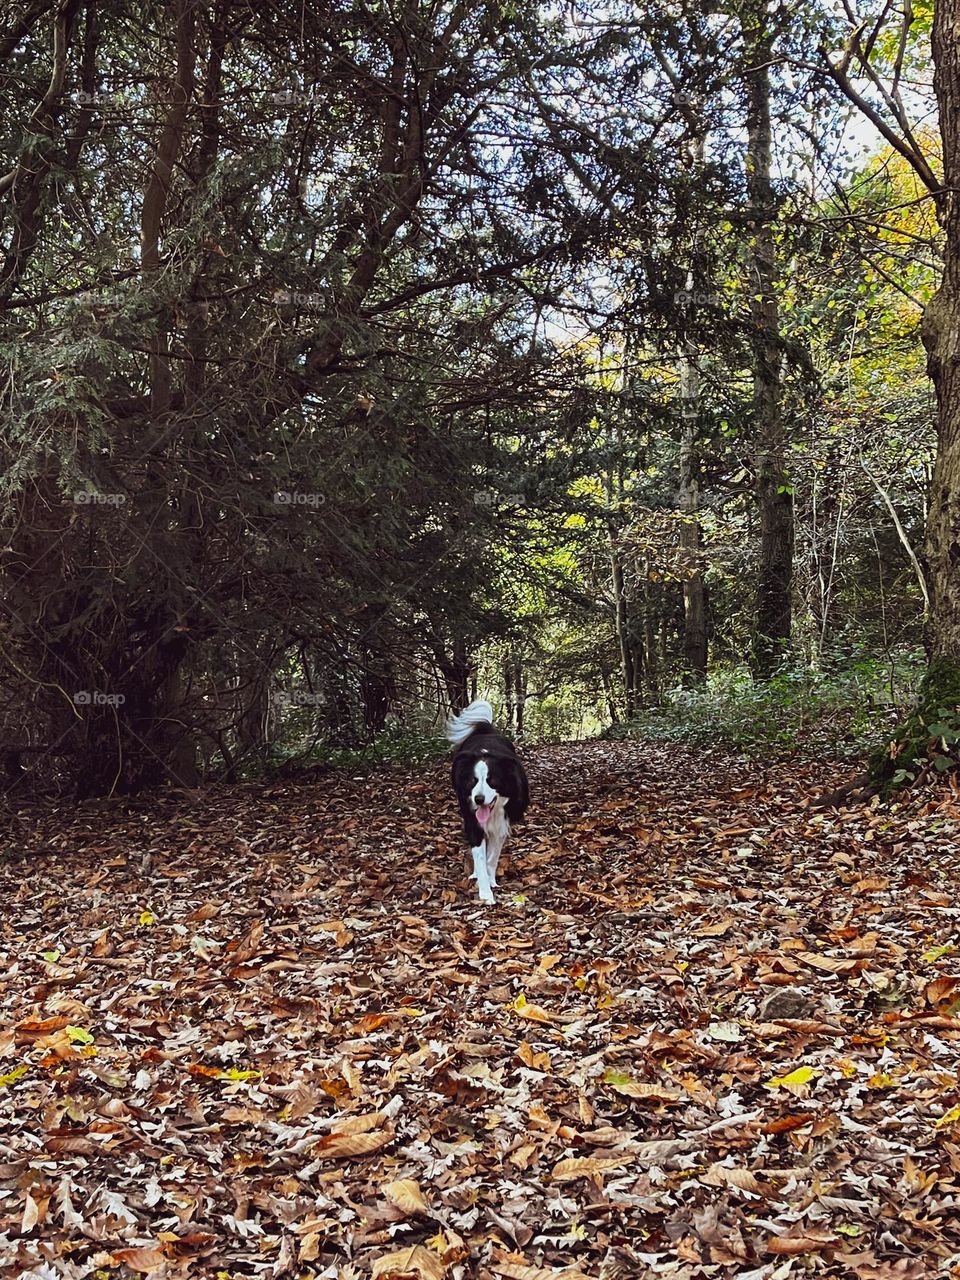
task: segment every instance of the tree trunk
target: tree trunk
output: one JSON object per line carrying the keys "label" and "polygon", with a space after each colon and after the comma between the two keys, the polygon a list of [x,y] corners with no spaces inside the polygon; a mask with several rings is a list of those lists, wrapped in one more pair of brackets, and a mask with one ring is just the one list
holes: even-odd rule
{"label": "tree trunk", "polygon": [[517,656],[514,661],[513,667],[515,683],[515,697],[516,733],[518,737],[522,737],[524,730],[524,717],[526,694],[526,679],[524,671],[522,658]]}
{"label": "tree trunk", "polygon": [[768,678],[785,655],[791,636],[791,604],[794,542],[793,500],[786,462],[787,442],[780,405],[782,360],[777,300],[774,289],[777,267],[773,222],[777,208],[771,179],[770,92],[769,67],[773,58],[767,0],[759,0],[744,14],[743,27],[747,58],[746,78],[748,150],[747,155],[747,184],[751,229],[751,245],[748,287],[750,302],[754,370],[753,385],[756,492],[760,523],[760,559],[757,586],[753,665],[756,676]]}
{"label": "tree trunk", "polygon": [[621,660],[621,671],[624,689],[624,718],[630,720],[637,709],[637,689],[639,669],[635,659],[631,622],[625,588],[622,567],[616,547],[611,545],[611,575],[615,609],[615,625]]}
{"label": "tree trunk", "polygon": [[943,148],[944,180],[938,204],[938,217],[944,232],[944,262],[941,286],[926,307],[923,320],[923,338],[938,405],[938,449],[934,468],[926,529],[925,552],[930,601],[927,640],[930,669],[926,681],[931,698],[942,697],[941,705],[955,706],[960,700],[960,184],[960,46],[955,35],[960,24],[960,0],[939,0],[935,6],[932,42],[935,71],[934,78]]}
{"label": "tree trunk", "polygon": [[700,407],[700,370],[696,350],[692,342],[685,340],[680,365],[681,437],[680,441],[678,503],[681,517],[680,534],[680,549],[684,618],[684,676],[693,683],[699,683],[706,679],[708,656],[705,599],[701,554],[702,536],[699,514],[700,496],[700,461],[698,443]]}

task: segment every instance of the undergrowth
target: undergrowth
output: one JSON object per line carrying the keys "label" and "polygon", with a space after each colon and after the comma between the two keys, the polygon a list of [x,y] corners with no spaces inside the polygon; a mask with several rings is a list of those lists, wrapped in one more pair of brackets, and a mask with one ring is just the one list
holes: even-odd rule
{"label": "undergrowth", "polygon": [[329,744],[318,744],[305,754],[277,754],[271,762],[271,768],[294,772],[319,767],[345,769],[364,769],[386,765],[406,765],[426,763],[439,759],[449,751],[449,745],[441,734],[416,731],[395,727],[387,730],[372,743],[354,747]]}
{"label": "undergrowth", "polygon": [[773,758],[799,754],[812,757],[861,758],[895,727],[919,685],[922,669],[909,662],[892,675],[888,665],[866,660],[827,673],[800,666],[785,669],[766,682],[755,682],[743,668],[713,673],[705,687],[669,690],[662,705],[641,712],[629,721],[612,726],[604,736],[615,738],[651,738],[690,745],[721,746],[755,758]]}

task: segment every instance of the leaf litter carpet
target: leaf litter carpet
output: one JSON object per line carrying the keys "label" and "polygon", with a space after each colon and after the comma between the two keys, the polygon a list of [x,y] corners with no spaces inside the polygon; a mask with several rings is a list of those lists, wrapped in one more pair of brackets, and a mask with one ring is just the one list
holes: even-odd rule
{"label": "leaf litter carpet", "polygon": [[760,769],[733,758],[630,743],[567,744],[528,753],[535,803],[505,855],[496,909],[481,907],[463,869],[446,765],[327,775],[310,784],[253,785],[137,801],[19,808],[0,861],[0,1274],[4,1277],[330,1277],[342,1280],[513,1280],[827,1276],[878,1280],[960,1276],[960,962],[955,894],[960,796],[948,788],[900,804],[818,813],[808,801],[837,775],[828,765]]}

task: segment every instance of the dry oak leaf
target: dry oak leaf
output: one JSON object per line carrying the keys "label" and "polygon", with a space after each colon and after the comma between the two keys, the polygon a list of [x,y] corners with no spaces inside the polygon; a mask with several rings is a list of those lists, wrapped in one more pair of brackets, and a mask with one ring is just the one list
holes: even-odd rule
{"label": "dry oak leaf", "polygon": [[955,996],[957,987],[960,986],[960,977],[943,975],[926,984],[924,988],[924,996],[929,1005],[936,1006]]}
{"label": "dry oak leaf", "polygon": [[149,1273],[158,1269],[169,1261],[165,1252],[157,1248],[145,1247],[131,1247],[112,1251],[112,1257],[116,1262],[124,1264],[133,1270],[145,1273]]}
{"label": "dry oak leaf", "polygon": [[823,955],[807,951],[797,952],[797,958],[812,967],[832,974],[853,972],[863,968],[865,963],[862,959],[842,958]]}
{"label": "dry oak leaf", "polygon": [[380,1149],[390,1143],[394,1136],[392,1130],[379,1130],[381,1131],[352,1133],[348,1132],[331,1133],[322,1137],[313,1149],[317,1157],[330,1159],[351,1158],[368,1155]]}
{"label": "dry oak leaf", "polygon": [[439,1257],[420,1245],[415,1245],[380,1257],[373,1262],[372,1280],[441,1280],[447,1270]]}
{"label": "dry oak leaf", "polygon": [[416,1181],[412,1179],[399,1179],[386,1184],[383,1189],[385,1195],[389,1202],[404,1213],[409,1215],[418,1214],[429,1214],[430,1210]]}
{"label": "dry oak leaf", "polygon": [[522,992],[512,1002],[507,1005],[507,1009],[526,1019],[542,1023],[551,1024],[555,1021],[554,1017],[541,1007],[528,1001]]}
{"label": "dry oak leaf", "polygon": [[815,1252],[838,1245],[840,1241],[836,1236],[820,1232],[809,1233],[798,1235],[791,1235],[773,1236],[768,1239],[767,1246],[768,1253],[780,1255],[798,1255]]}
{"label": "dry oak leaf", "polygon": [[571,1267],[559,1269],[547,1267],[535,1266],[505,1260],[491,1263],[491,1269],[505,1280],[588,1280],[584,1273],[576,1267]]}
{"label": "dry oak leaf", "polygon": [[617,1157],[606,1158],[586,1157],[573,1157],[560,1160],[554,1167],[551,1175],[554,1181],[563,1182],[591,1176],[610,1170],[623,1167],[628,1164],[630,1159],[628,1155]]}
{"label": "dry oak leaf", "polygon": [[517,1050],[517,1057],[530,1069],[546,1073],[550,1073],[552,1065],[549,1053],[534,1051],[528,1041],[522,1040]]}
{"label": "dry oak leaf", "polygon": [[623,1095],[642,1100],[667,1103],[675,1103],[680,1101],[683,1095],[680,1090],[661,1085],[653,1085],[636,1081],[625,1073],[609,1068],[602,1077],[602,1081]]}
{"label": "dry oak leaf", "polygon": [[723,1186],[730,1186],[759,1195],[768,1195],[770,1189],[762,1184],[753,1172],[746,1168],[725,1166],[719,1163],[714,1163],[700,1176],[699,1181],[705,1185],[718,1187]]}

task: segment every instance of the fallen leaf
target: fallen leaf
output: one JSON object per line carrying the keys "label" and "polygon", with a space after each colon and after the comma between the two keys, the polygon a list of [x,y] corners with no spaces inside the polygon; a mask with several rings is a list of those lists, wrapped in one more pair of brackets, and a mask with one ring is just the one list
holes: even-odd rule
{"label": "fallen leaf", "polygon": [[446,1272],[446,1268],[438,1256],[419,1245],[415,1245],[380,1257],[373,1261],[372,1280],[407,1280],[412,1277],[416,1280],[441,1280]]}
{"label": "fallen leaf", "polygon": [[583,1157],[573,1157],[560,1160],[553,1168],[551,1175],[554,1181],[561,1182],[569,1181],[598,1174],[611,1169],[621,1168],[629,1163],[629,1156],[625,1155],[621,1157],[605,1158]]}
{"label": "fallen leaf", "polygon": [[429,1214],[429,1208],[416,1181],[412,1179],[399,1179],[386,1184],[383,1189],[386,1197],[396,1208],[409,1215],[422,1214]]}

